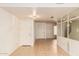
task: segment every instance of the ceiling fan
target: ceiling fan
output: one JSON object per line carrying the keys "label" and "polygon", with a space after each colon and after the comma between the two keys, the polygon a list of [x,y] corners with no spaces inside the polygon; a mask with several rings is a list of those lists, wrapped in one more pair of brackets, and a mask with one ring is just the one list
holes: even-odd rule
{"label": "ceiling fan", "polygon": [[34,19],[39,18],[39,14],[38,16],[37,13],[36,8],[33,8],[32,15],[29,15],[29,17]]}

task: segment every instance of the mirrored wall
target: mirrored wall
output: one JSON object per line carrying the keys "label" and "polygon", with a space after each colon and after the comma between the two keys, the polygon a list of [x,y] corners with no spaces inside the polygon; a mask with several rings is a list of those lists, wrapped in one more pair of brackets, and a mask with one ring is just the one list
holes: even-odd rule
{"label": "mirrored wall", "polygon": [[69,30],[71,30],[69,34],[69,37],[70,39],[79,40],[79,19],[75,19],[70,21],[70,25],[71,29]]}
{"label": "mirrored wall", "polygon": [[61,36],[61,19],[59,19],[57,23],[57,36]]}
{"label": "mirrored wall", "polygon": [[62,37],[67,37],[68,36],[67,33],[67,22],[62,22]]}
{"label": "mirrored wall", "polygon": [[60,22],[58,24],[58,30],[57,33],[58,31],[58,36],[59,36],[71,39],[75,40],[79,40],[79,8],[75,10],[70,13],[69,14],[62,17]]}

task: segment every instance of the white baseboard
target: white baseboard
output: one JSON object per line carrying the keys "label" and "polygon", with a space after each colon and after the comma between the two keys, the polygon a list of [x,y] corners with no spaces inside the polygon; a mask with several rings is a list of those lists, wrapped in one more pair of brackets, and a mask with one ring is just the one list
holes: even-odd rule
{"label": "white baseboard", "polygon": [[0,53],[0,56],[8,56],[8,53]]}
{"label": "white baseboard", "polygon": [[11,50],[8,54],[9,57],[16,49],[19,49],[17,48],[21,46],[17,46]]}

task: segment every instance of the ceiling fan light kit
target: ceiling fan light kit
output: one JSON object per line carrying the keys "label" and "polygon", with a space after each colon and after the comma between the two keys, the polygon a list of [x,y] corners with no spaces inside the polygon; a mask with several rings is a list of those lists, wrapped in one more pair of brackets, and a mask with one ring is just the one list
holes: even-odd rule
{"label": "ceiling fan light kit", "polygon": [[34,19],[39,18],[39,15],[29,15],[29,17]]}

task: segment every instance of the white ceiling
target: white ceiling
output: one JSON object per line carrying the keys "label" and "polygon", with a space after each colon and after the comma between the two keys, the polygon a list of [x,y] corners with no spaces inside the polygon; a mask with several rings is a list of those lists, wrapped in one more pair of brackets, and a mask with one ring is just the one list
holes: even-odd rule
{"label": "white ceiling", "polygon": [[79,3],[0,3],[0,7],[79,7]]}
{"label": "white ceiling", "polygon": [[[77,8],[71,7],[37,7],[36,9],[35,7],[37,15],[41,16],[35,20],[56,20],[56,18],[62,17],[64,15],[74,10],[75,9]],[[26,18],[30,15],[32,15],[33,11],[34,8],[30,7],[3,7],[3,9],[4,9],[11,13],[20,18]],[[53,16],[55,18],[52,19],[49,17]]]}

